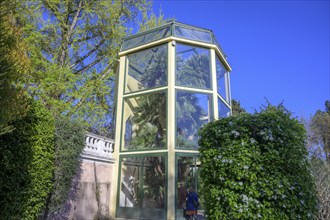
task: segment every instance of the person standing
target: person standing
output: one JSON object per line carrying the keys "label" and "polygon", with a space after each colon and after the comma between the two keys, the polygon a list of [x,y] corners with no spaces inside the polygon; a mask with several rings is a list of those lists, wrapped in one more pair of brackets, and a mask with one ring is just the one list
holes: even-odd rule
{"label": "person standing", "polygon": [[186,201],[186,208],[185,212],[186,218],[187,220],[191,220],[194,219],[194,215],[197,215],[197,209],[199,205],[198,196],[194,189],[194,187],[190,187],[188,193]]}

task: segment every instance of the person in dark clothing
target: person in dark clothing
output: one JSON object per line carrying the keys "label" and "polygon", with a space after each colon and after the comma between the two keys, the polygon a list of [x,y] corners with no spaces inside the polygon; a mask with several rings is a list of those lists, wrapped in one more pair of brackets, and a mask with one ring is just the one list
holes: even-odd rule
{"label": "person in dark clothing", "polygon": [[185,216],[187,220],[191,220],[194,219],[194,215],[197,215],[197,207],[199,206],[198,197],[197,193],[194,191],[194,187],[190,187],[189,190],[186,201],[186,205]]}

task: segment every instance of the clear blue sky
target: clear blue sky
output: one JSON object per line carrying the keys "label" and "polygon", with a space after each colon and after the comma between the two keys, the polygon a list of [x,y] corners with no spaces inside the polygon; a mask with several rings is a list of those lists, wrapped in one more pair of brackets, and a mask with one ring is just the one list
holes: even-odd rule
{"label": "clear blue sky", "polygon": [[329,31],[330,9],[329,0],[325,1],[234,1],[204,1],[154,0],[154,13],[159,14],[160,7],[166,18],[174,18],[178,21],[189,24],[211,29],[227,55],[228,61],[232,67],[231,82],[232,97],[240,102],[247,111],[252,112],[268,101],[276,106],[283,101],[285,106],[298,117],[308,117],[319,109],[324,110],[325,100],[330,99],[330,92],[329,88],[330,82],[329,58],[330,41]]}

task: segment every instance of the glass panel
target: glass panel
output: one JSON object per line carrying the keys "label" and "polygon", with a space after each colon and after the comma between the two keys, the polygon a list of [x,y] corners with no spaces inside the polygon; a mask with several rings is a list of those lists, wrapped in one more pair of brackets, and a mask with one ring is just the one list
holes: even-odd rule
{"label": "glass panel", "polygon": [[158,40],[166,37],[170,36],[170,28],[169,26],[158,30],[153,31],[149,33],[143,34],[139,36],[127,39],[124,40],[122,48],[122,51],[125,50],[129,49],[142,45]]}
{"label": "glass panel", "polygon": [[140,174],[141,158],[123,158],[122,162],[121,183],[120,199],[119,203],[120,207],[139,207],[138,202],[139,204],[139,190]]}
{"label": "glass panel", "polygon": [[212,36],[213,42],[214,45],[215,43],[222,54],[225,58],[226,60],[227,58],[227,57],[222,48],[217,40],[214,35]]}
{"label": "glass panel", "polygon": [[130,117],[126,120],[125,129],[125,142],[127,143],[131,141],[133,136],[132,123],[132,118]]}
{"label": "glass panel", "polygon": [[166,202],[166,187],[165,158],[160,156],[156,157],[131,157],[123,158],[121,164],[121,179],[119,201],[119,206],[117,210],[117,217],[143,219],[165,219],[166,213],[165,214]]}
{"label": "glass panel", "polygon": [[163,45],[161,46],[155,47],[145,50],[137,52],[127,56],[128,64],[128,73],[126,76],[126,84],[125,93],[133,92],[137,91],[161,86],[165,86],[167,83],[167,45]]}
{"label": "glass panel", "polygon": [[200,174],[199,170],[200,162],[198,156],[177,156],[177,193],[176,202],[177,200],[176,207],[176,220],[183,220],[185,219],[182,214],[185,207],[186,209],[186,198],[190,188],[191,186],[198,195],[200,205],[198,209],[197,219],[204,219],[203,202],[203,198],[200,197],[199,188],[199,178]]}
{"label": "glass panel", "polygon": [[227,99],[226,82],[225,74],[227,74],[227,70],[225,68],[222,64],[218,57],[216,59],[216,67],[217,85],[217,91],[220,96],[225,100],[228,101]]}
{"label": "glass panel", "polygon": [[124,150],[158,149],[166,147],[166,106],[166,96],[165,92],[156,93],[135,97],[125,98],[124,105],[123,142]]}
{"label": "glass panel", "polygon": [[164,158],[162,157],[145,157],[144,162],[144,182],[143,186],[144,194],[142,206],[144,208],[164,208],[165,206],[165,165]]}
{"label": "glass panel", "polygon": [[232,102],[231,96],[231,92],[230,77],[230,72],[228,72],[226,73],[227,79],[227,102],[231,107],[231,100]]}
{"label": "glass panel", "polygon": [[189,148],[194,149],[198,148],[198,131],[200,127],[204,124],[212,120],[211,109],[211,95],[196,93],[186,92],[182,91],[178,91],[176,98],[176,122],[177,126],[176,143],[176,148]]}
{"label": "glass panel", "polygon": [[200,41],[210,43],[212,43],[212,40],[210,32],[203,31],[194,29],[190,29],[178,26],[175,26],[175,30],[174,35],[178,37],[186,38],[192,40]]}
{"label": "glass panel", "polygon": [[218,99],[218,106],[219,114],[219,118],[223,118],[228,117],[231,115],[230,108],[226,107],[228,106],[224,104],[222,100]]}
{"label": "glass panel", "polygon": [[176,85],[181,86],[193,87],[197,88],[206,89],[211,89],[210,63],[210,54],[208,49],[190,46],[189,45],[177,44],[176,49]]}

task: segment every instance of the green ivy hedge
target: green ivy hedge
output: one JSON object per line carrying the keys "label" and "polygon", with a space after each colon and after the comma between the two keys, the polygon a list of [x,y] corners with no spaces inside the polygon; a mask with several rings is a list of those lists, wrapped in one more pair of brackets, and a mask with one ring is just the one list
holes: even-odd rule
{"label": "green ivy hedge", "polygon": [[38,102],[32,101],[27,115],[23,118],[18,120],[13,124],[16,129],[10,133],[0,136],[0,219],[37,219],[45,203],[48,194],[52,187],[52,180],[54,168],[54,122],[53,118],[47,110]]}
{"label": "green ivy hedge", "polygon": [[55,160],[54,183],[53,188],[49,196],[44,213],[44,216],[53,218],[54,219],[60,219],[62,215],[67,215],[69,210],[66,209],[65,204],[68,199],[74,200],[77,192],[73,190],[77,188],[77,182],[80,172],[80,162],[79,158],[85,146],[85,131],[83,125],[78,121],[71,120],[66,117],[62,116],[56,118],[55,123]]}
{"label": "green ivy hedge", "polygon": [[310,172],[305,145],[305,128],[285,110],[283,106],[275,107],[270,105],[256,114],[242,114],[212,122],[203,127],[200,131],[201,138],[199,142],[201,158],[201,178],[203,191],[200,192],[206,200],[205,208],[209,219],[311,219],[315,218],[317,203],[314,182]]}

